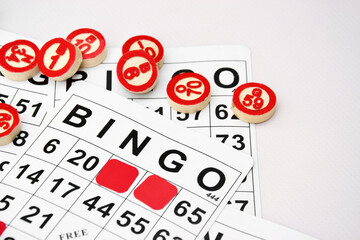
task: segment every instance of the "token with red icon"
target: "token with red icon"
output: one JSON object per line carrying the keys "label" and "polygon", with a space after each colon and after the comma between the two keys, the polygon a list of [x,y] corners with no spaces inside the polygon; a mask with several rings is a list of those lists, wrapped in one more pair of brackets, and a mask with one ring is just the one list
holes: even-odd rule
{"label": "token with red icon", "polygon": [[27,40],[18,40],[5,44],[0,50],[0,70],[6,78],[19,81],[28,79],[36,75],[39,71],[38,64],[37,65],[39,51],[38,47],[33,43]]}
{"label": "token with red icon", "polygon": [[126,41],[122,48],[123,54],[130,51],[135,50],[142,50],[148,53],[155,61],[157,65],[158,69],[159,69],[163,66],[164,49],[161,43],[156,39],[150,36],[144,35],[138,35],[140,36],[135,36],[131,38]]}
{"label": "token with red icon", "polygon": [[80,49],[74,45],[62,38],[55,38],[45,43],[43,47],[40,49],[39,56],[39,61],[38,63],[40,71],[49,77],[53,79],[58,81],[62,81],[67,79],[73,76],[79,68],[82,61],[82,55]]}
{"label": "token with red icon", "polygon": [[250,123],[258,123],[263,122],[271,118],[275,111],[276,101],[276,96],[274,92],[270,88],[263,84],[251,82],[241,85],[234,91],[232,105],[232,109],[235,115],[241,120]]}
{"label": "token with red icon", "polygon": [[146,93],[152,90],[155,86],[157,82],[157,78],[158,72],[155,61],[149,54],[142,50],[134,50],[126,53],[121,57],[117,65],[117,75],[120,82],[128,91],[138,94]]}
{"label": "token with red icon", "polygon": [[17,135],[18,135],[21,130],[21,124],[19,116],[17,110],[10,105],[5,103],[0,103],[0,145],[5,145],[13,141]]}
{"label": "token with red icon", "polygon": [[107,54],[106,44],[105,39],[101,33],[93,29],[87,28],[82,28],[74,31],[67,36],[66,40],[70,42],[79,48],[82,54],[83,60],[80,67],[92,67],[97,65],[104,61]]}
{"label": "token with red icon", "polygon": [[191,113],[199,111],[207,106],[211,98],[210,91],[210,85],[208,80],[203,76],[196,73],[188,72],[177,75],[170,80],[167,86],[168,101],[171,107],[180,112],[187,113]]}

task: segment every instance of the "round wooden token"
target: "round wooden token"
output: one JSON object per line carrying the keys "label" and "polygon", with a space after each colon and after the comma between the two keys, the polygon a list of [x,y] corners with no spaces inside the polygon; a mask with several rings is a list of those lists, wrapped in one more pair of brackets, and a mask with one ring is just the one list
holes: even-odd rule
{"label": "round wooden token", "polygon": [[199,111],[207,106],[209,102],[211,97],[210,92],[210,86],[209,82],[205,77],[201,75],[196,73],[192,73],[188,72],[177,75],[170,80],[167,86],[168,101],[171,107],[180,112],[187,113],[191,113]]}
{"label": "round wooden token", "polygon": [[121,57],[117,65],[117,75],[120,82],[128,91],[138,94],[146,93],[152,90],[155,86],[157,82],[157,78],[158,72],[154,59],[148,54],[142,50],[134,50],[126,53]]}
{"label": "round wooden token", "polygon": [[122,50],[123,54],[130,51],[135,50],[143,50],[147,52],[151,57],[153,57],[157,65],[158,69],[159,69],[163,66],[164,49],[161,43],[156,39],[150,36],[144,35],[138,35],[140,36],[135,36],[127,40],[124,44]]}
{"label": "round wooden token", "polygon": [[39,50],[37,46],[33,43],[27,40],[18,40],[5,44],[0,50],[0,70],[6,78],[19,81],[28,79],[36,75],[39,71],[38,64],[37,66]]}
{"label": "round wooden token", "polygon": [[53,79],[58,81],[62,81],[67,79],[73,76],[79,68],[82,61],[82,55],[80,49],[69,42],[62,38],[55,38],[45,43],[40,50],[39,55],[39,61],[38,63],[40,71],[49,77]]}
{"label": "round wooden token", "polygon": [[97,65],[104,61],[107,54],[106,44],[105,39],[101,33],[93,29],[87,28],[83,28],[76,30],[71,33],[67,36],[66,40],[70,42],[81,50],[83,60],[80,67],[92,67]]}
{"label": "round wooden token", "polygon": [[234,91],[232,105],[232,109],[235,115],[241,120],[250,123],[258,123],[263,122],[271,118],[275,111],[276,101],[276,96],[274,92],[270,88],[263,84],[251,82],[241,85]]}
{"label": "round wooden token", "polygon": [[21,124],[20,120],[19,115],[16,109],[12,107],[12,106],[5,103],[0,103],[0,145],[5,145],[13,141],[14,139],[19,133],[21,129]]}

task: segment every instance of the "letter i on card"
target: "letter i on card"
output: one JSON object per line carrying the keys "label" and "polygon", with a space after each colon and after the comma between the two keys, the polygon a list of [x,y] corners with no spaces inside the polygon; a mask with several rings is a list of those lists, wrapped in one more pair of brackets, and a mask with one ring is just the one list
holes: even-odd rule
{"label": "letter i on card", "polygon": [[5,44],[0,50],[0,70],[6,78],[13,80],[20,81],[29,79],[36,75],[39,71],[38,64],[37,65],[38,60],[39,50],[37,46],[33,43],[27,40],[18,40]]}
{"label": "letter i on card", "polygon": [[82,61],[82,54],[79,48],[62,38],[55,38],[45,43],[40,50],[38,63],[40,71],[49,77],[57,81],[62,81],[67,79],[73,76],[79,68]]}

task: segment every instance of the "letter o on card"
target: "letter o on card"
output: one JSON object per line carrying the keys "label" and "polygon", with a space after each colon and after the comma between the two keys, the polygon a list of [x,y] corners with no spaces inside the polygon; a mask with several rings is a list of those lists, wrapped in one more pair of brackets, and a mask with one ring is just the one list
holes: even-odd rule
{"label": "letter o on card", "polygon": [[5,44],[0,50],[0,70],[6,78],[19,81],[24,80],[31,78],[36,75],[39,71],[38,64],[37,65],[38,60],[39,50],[37,46],[33,43],[29,41],[25,40],[18,40]]}
{"label": "letter o on card", "polygon": [[16,136],[18,135],[21,130],[21,124],[17,110],[10,105],[9,105],[5,103],[0,103],[0,145],[5,145],[13,141]]}
{"label": "letter o on card", "polygon": [[276,101],[276,96],[274,92],[270,88],[263,84],[251,82],[251,83],[242,84],[234,91],[232,103],[232,109],[235,115],[241,120],[250,123],[258,123],[263,122],[271,118],[275,111]]}

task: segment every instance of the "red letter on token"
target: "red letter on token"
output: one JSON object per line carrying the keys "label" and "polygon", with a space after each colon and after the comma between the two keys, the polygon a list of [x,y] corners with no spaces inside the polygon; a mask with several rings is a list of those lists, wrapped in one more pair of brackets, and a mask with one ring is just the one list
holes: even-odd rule
{"label": "red letter on token", "polygon": [[97,175],[96,180],[99,185],[103,186],[119,193],[123,193],[127,191],[133,183],[137,177],[139,173],[137,169],[132,166],[115,159],[110,159],[101,170],[99,174]]}
{"label": "red letter on token", "polygon": [[155,210],[159,210],[163,208],[175,197],[178,192],[176,186],[168,182],[164,179],[156,175],[152,175],[147,178],[144,182],[142,182],[134,192],[134,196],[140,201]]}
{"label": "red letter on token", "polygon": [[144,63],[140,65],[139,64],[139,68],[142,73],[145,73],[151,70],[151,67],[149,62],[146,62]]}
{"label": "red letter on token", "polygon": [[139,76],[140,72],[139,74],[139,69],[136,67],[131,67],[127,68],[124,72],[125,78],[131,80],[135,77]]}

